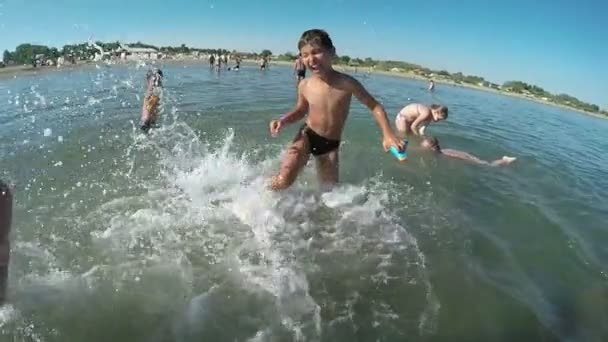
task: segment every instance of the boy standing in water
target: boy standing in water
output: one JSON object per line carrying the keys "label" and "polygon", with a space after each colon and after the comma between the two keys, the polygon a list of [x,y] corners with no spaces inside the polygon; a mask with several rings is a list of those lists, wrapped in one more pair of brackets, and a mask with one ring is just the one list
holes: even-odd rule
{"label": "boy standing in water", "polygon": [[296,74],[297,80],[297,84],[299,84],[301,80],[305,78],[306,71],[306,67],[302,59],[302,58],[301,54],[298,54],[294,64],[294,70]]}
{"label": "boy standing in water", "polygon": [[147,89],[142,110],[142,115],[141,119],[142,123],[141,129],[146,132],[150,129],[151,126],[155,124],[158,117],[158,108],[160,101],[160,94],[162,86],[162,80],[163,74],[160,69],[155,69],[153,70],[149,70],[146,75]]}
{"label": "boy standing in water", "polygon": [[422,104],[414,103],[406,106],[398,113],[395,122],[396,128],[401,136],[406,136],[412,134],[419,136],[424,134],[426,127],[432,122],[436,122],[448,119],[448,108],[445,106],[436,104],[432,104],[430,107]]}
{"label": "boy standing in water", "polygon": [[433,137],[426,137],[422,139],[420,146],[424,149],[433,151],[445,156],[447,156],[452,158],[459,159],[483,165],[496,166],[502,166],[510,164],[517,159],[513,157],[504,156],[500,159],[490,162],[482,160],[466,152],[457,150],[449,149],[441,149],[437,138]]}
{"label": "boy standing in water", "polygon": [[311,154],[315,156],[318,174],[322,185],[332,185],[338,182],[339,174],[338,153],[341,137],[349,111],[352,95],[372,111],[383,135],[383,146],[386,152],[392,145],[403,150],[403,142],[398,139],[390,127],[385,110],[356,79],[336,71],[332,66],[332,59],[335,55],[335,49],[329,35],[323,30],[313,29],[304,32],[299,40],[298,48],[305,64],[312,74],[310,78],[302,80],[298,87],[298,98],[295,107],[279,119],[270,122],[269,127],[272,135],[276,136],[285,125],[299,121],[308,113],[306,121],[301,127],[287,150],[278,173],[272,177],[270,187],[274,190],[286,189],[293,183],[301,170],[306,164]]}
{"label": "boy standing in water", "polygon": [[8,186],[0,180],[0,306],[4,303],[6,296],[6,292],[8,277],[8,271],[10,256],[10,242],[9,238],[11,225],[12,211],[12,197]]}

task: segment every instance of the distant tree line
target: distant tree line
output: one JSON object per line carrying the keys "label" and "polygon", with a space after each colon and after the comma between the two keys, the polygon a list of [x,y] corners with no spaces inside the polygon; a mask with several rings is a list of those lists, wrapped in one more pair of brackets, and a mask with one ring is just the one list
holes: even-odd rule
{"label": "distant tree line", "polygon": [[[371,58],[359,59],[344,55],[334,57],[334,64],[343,65],[367,67],[382,71],[393,71],[413,73],[424,77],[448,80],[458,84],[468,84],[525,95],[533,96],[537,98],[594,113],[599,113],[608,116],[608,110],[600,110],[599,106],[583,102],[575,97],[565,94],[553,94],[536,85],[531,85],[521,81],[508,81],[500,85],[486,80],[482,77],[473,75],[465,75],[461,72],[451,73],[445,70],[434,70],[415,64],[402,61],[382,60],[375,60]],[[290,61],[295,60],[297,56],[290,51],[278,56],[277,60]]]}
{"label": "distant tree line", "polygon": [[[448,80],[458,84],[468,84],[536,97],[545,100],[594,113],[600,113],[608,116],[608,110],[600,110],[599,106],[587,103],[567,94],[552,94],[540,87],[520,81],[508,81],[500,85],[490,82],[479,76],[462,74],[461,72],[451,73],[445,70],[434,70],[415,64],[402,61],[365,59],[355,58],[345,55],[335,57],[334,63],[340,65],[348,65],[358,67],[367,67],[382,71],[393,71],[413,73],[424,77]],[[104,42],[98,41],[93,43],[70,44],[64,45],[61,49],[40,45],[26,43],[16,47],[15,51],[5,50],[3,54],[4,64],[29,64],[36,63],[37,56],[55,60],[61,56],[74,60],[88,60],[97,53],[120,50],[121,46],[120,42]],[[124,45],[135,48],[150,48],[168,55],[198,53],[219,55],[238,54],[246,58],[270,57],[273,53],[266,48],[260,52],[242,52],[230,51],[220,48],[214,49],[189,47],[185,44],[176,47],[170,46],[159,47],[139,42]],[[292,61],[296,59],[296,54],[287,52],[276,57],[277,60]]]}
{"label": "distant tree line", "polygon": [[[98,53],[120,50],[121,46],[120,42],[104,42],[98,41],[94,43],[69,44],[60,49],[43,45],[29,44],[29,43],[18,45],[14,51],[5,50],[2,57],[4,64],[12,64],[19,65],[35,63],[38,55],[44,57],[42,58],[55,60],[60,57],[73,58],[76,60],[86,60]],[[236,52],[220,48],[216,49],[205,49],[189,47],[185,44],[176,47],[170,46],[165,46],[159,47],[137,41],[139,42],[133,43],[123,45],[134,48],[150,48],[169,55],[180,54],[189,54],[193,52],[197,52],[205,54],[211,54],[222,55],[235,54]],[[262,57],[268,57],[272,55],[271,50],[265,49],[258,53],[238,53],[240,54],[255,58]]]}

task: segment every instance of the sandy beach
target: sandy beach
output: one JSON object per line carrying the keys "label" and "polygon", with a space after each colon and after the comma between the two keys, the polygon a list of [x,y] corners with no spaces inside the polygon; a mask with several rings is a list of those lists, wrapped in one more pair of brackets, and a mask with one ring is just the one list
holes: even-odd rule
{"label": "sandy beach", "polygon": [[96,63],[91,61],[83,61],[76,64],[67,64],[60,67],[54,66],[46,66],[34,67],[30,65],[8,66],[0,69],[0,79],[11,77],[24,76],[43,74],[43,73],[58,72],[80,68],[85,67],[91,67],[96,65]]}

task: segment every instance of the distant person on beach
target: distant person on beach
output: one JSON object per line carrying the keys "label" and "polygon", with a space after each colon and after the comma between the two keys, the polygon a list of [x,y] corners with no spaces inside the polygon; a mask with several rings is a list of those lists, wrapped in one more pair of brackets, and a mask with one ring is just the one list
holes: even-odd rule
{"label": "distant person on beach", "polygon": [[426,128],[430,123],[445,120],[448,118],[448,109],[446,106],[435,104],[428,106],[417,103],[406,105],[397,115],[395,121],[396,127],[400,135],[404,137],[412,134],[418,136],[424,135]]}
{"label": "distant person on beach", "polygon": [[298,98],[294,108],[277,120],[272,120],[269,125],[271,135],[276,137],[282,128],[289,124],[301,120],[308,114],[305,122],[298,130],[283,158],[279,171],[271,178],[270,188],[274,190],[285,189],[292,185],[312,154],[316,158],[317,172],[322,186],[330,186],[337,183],[339,178],[339,150],[342,134],[349,112],[352,95],[371,110],[382,132],[383,138],[382,144],[386,152],[391,146],[403,149],[403,142],[397,138],[390,125],[384,108],[357,80],[348,75],[336,71],[332,66],[332,60],[335,56],[335,49],[328,33],[318,29],[304,31],[297,46],[307,68],[313,76],[301,81],[298,87]]}
{"label": "distant person on beach", "polygon": [[210,69],[212,69],[214,67],[215,63],[215,57],[212,53],[209,57],[209,61]]}
{"label": "distant person on beach", "polygon": [[160,97],[162,89],[162,82],[163,74],[161,69],[152,69],[147,72],[146,77],[147,88],[142,109],[141,125],[141,129],[146,132],[155,124],[158,118],[158,109],[160,102]]}
{"label": "distant person on beach", "polygon": [[6,298],[6,294],[8,278],[8,272],[10,257],[10,235],[12,215],[12,196],[9,187],[5,183],[0,180],[0,305],[4,304]]}
{"label": "distant person on beach", "polygon": [[219,72],[220,72],[222,64],[222,59],[220,55],[218,55],[215,57],[216,67],[216,71]]}
{"label": "distant person on beach", "polygon": [[297,84],[299,84],[301,80],[305,79],[306,71],[306,67],[303,61],[301,54],[298,54],[294,64],[294,71],[296,75],[297,79]]}
{"label": "distant person on beach", "polygon": [[433,92],[435,88],[435,84],[433,80],[430,80],[428,90],[429,92]]}
{"label": "distant person on beach", "polygon": [[240,70],[241,59],[238,55],[235,59],[235,65],[234,70],[236,71]]}
{"label": "distant person on beach", "polygon": [[420,145],[423,149],[433,151],[442,155],[453,158],[463,160],[477,164],[483,165],[494,166],[503,166],[508,165],[517,160],[513,157],[504,156],[500,159],[490,162],[482,160],[477,157],[470,154],[466,152],[457,150],[449,149],[442,149],[439,144],[438,139],[434,137],[424,137],[421,142]]}
{"label": "distant person on beach", "polygon": [[267,67],[267,61],[266,57],[261,57],[259,60],[259,65],[261,70],[265,70]]}

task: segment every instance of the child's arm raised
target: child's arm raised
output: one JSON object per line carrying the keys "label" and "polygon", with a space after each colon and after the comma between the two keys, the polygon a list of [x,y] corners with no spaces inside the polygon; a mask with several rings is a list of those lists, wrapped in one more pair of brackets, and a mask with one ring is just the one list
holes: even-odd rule
{"label": "child's arm raised", "polygon": [[269,125],[270,127],[270,131],[272,135],[277,135],[282,127],[287,124],[301,120],[305,116],[308,111],[309,105],[306,99],[303,94],[303,88],[306,84],[306,79],[300,82],[298,89],[298,98],[296,104],[293,109],[289,112],[285,114],[278,120],[272,120]]}
{"label": "child's arm raised", "polygon": [[390,126],[386,113],[383,107],[356,79],[349,77],[352,90],[352,92],[358,100],[371,110],[383,134],[383,146],[386,152],[392,145],[401,150],[403,150],[404,146],[403,141],[397,138]]}

